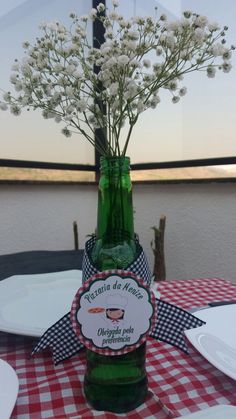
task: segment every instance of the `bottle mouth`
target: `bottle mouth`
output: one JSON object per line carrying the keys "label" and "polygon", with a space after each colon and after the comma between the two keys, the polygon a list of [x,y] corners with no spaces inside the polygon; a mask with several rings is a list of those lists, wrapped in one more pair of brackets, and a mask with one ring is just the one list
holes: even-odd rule
{"label": "bottle mouth", "polygon": [[125,156],[121,155],[123,156],[101,156],[100,158],[100,162],[107,161],[112,161],[116,162],[121,161],[126,161],[130,162],[130,158],[129,156]]}

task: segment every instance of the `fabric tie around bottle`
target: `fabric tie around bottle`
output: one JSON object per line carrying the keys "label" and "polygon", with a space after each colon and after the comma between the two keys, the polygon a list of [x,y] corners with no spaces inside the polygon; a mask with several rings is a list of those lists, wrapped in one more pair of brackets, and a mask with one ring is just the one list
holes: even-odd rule
{"label": "fabric tie around bottle", "polygon": [[[206,323],[181,308],[164,301],[160,299],[156,299],[157,307],[157,320],[149,335],[151,338],[168,343],[187,353],[188,353],[188,348],[186,344],[183,331],[185,330],[201,326]],[[48,347],[52,350],[53,358],[55,365],[77,354],[84,346],[74,332],[70,318],[70,312],[68,312],[44,333],[31,353],[32,356]],[[137,240],[137,246],[138,250],[136,259],[132,263],[126,270],[129,271],[142,278],[149,287],[151,283],[151,274],[145,254],[141,246]],[[83,284],[91,277],[99,272],[93,265],[90,257],[94,242],[93,237],[86,242],[82,267],[83,275]]]}

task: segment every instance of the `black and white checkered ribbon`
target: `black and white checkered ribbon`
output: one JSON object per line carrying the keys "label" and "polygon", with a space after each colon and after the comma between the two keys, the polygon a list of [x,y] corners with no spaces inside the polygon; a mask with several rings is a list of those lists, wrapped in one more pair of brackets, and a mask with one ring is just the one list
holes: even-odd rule
{"label": "black and white checkered ribbon", "polygon": [[[146,284],[150,286],[151,282],[151,273],[148,264],[146,256],[141,246],[137,240],[136,242],[137,256],[130,266],[126,268],[126,270],[132,272],[136,275],[143,279]],[[90,240],[88,240],[85,246],[85,250],[83,259],[82,268],[82,278],[83,284],[88,279],[99,272],[93,265],[91,259],[91,252],[95,242],[95,238],[92,237]]]}
{"label": "black and white checkered ribbon", "polygon": [[46,331],[42,336],[36,346],[32,351],[31,356],[38,352],[48,348],[52,349],[53,358],[55,365],[56,365],[64,360],[69,358],[76,354],[79,351],[84,348],[84,345],[80,342],[75,333],[72,327],[70,319],[70,312],[65,315],[48,329]]}
{"label": "black and white checkered ribbon", "polygon": [[[177,347],[188,354],[188,349],[183,334],[184,330],[201,326],[205,323],[193,315],[178,307],[158,299],[157,301],[157,321],[155,326],[150,333],[150,337],[170,344]],[[71,357],[85,347],[79,340],[74,331],[70,319],[70,311],[45,332],[36,346],[33,350],[31,356],[47,348],[51,348],[55,365]],[[141,246],[137,243],[139,251],[136,260],[127,269],[142,278],[149,286],[151,282],[151,276],[146,257]],[[83,270],[83,282],[98,272],[92,264],[90,257],[91,251],[94,244],[93,238],[86,243],[82,270]]]}
{"label": "black and white checkered ribbon", "polygon": [[201,326],[206,323],[193,315],[179,307],[158,299],[157,302],[157,321],[155,326],[152,330],[149,335],[153,338],[157,340],[165,342],[177,347],[182,350],[186,353],[188,353],[188,348],[185,341],[183,333],[186,330],[197,327]]}

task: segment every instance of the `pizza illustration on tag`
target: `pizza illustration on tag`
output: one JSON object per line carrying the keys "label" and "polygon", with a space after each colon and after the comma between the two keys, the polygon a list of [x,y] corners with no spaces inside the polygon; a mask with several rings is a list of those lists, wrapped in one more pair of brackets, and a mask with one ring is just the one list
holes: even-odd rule
{"label": "pizza illustration on tag", "polygon": [[116,355],[126,353],[135,349],[144,343],[156,320],[156,306],[155,297],[153,293],[142,279],[130,272],[119,270],[112,270],[103,272],[95,275],[88,280],[78,291],[72,304],[71,313],[71,320],[73,328],[80,341],[89,349],[105,355]]}
{"label": "pizza illustration on tag", "polygon": [[99,313],[104,312],[105,309],[101,307],[94,307],[96,308],[92,308],[88,309],[88,312],[91,313],[95,314]]}

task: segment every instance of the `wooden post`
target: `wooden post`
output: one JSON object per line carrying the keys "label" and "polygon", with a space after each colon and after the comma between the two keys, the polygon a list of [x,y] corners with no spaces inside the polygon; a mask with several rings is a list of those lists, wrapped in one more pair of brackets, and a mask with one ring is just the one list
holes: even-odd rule
{"label": "wooden post", "polygon": [[77,250],[79,249],[79,245],[78,232],[78,228],[77,223],[75,220],[73,223],[74,242],[74,249]]}
{"label": "wooden post", "polygon": [[154,241],[151,242],[151,246],[153,251],[154,257],[154,263],[153,274],[156,282],[157,281],[162,281],[166,279],[165,254],[164,256],[164,237],[166,221],[166,217],[165,215],[161,215],[159,222],[159,228],[155,227],[155,226],[151,228],[154,230]]}

